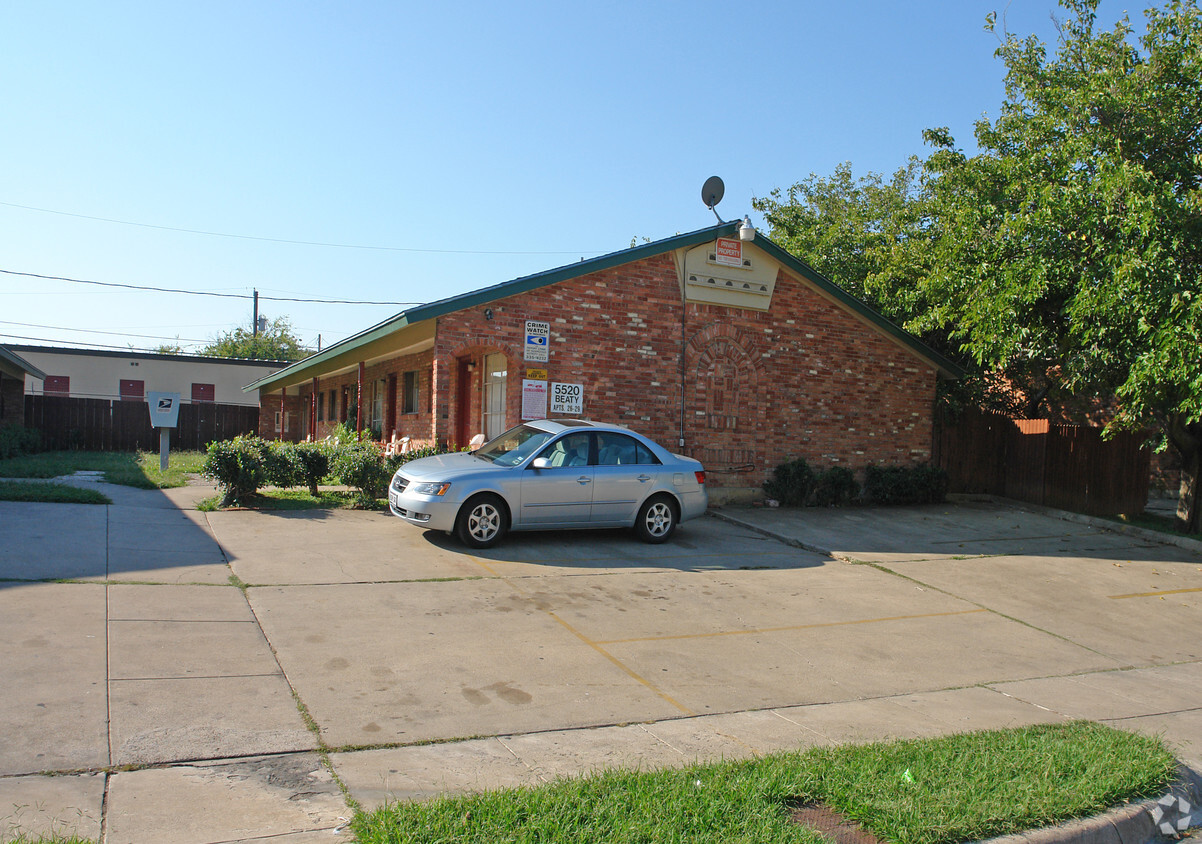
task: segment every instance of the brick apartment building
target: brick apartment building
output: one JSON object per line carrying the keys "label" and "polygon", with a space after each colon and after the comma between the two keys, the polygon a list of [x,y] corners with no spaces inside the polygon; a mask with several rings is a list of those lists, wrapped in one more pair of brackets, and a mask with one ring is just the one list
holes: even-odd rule
{"label": "brick apartment building", "polygon": [[4,347],[0,347],[0,425],[10,424],[17,425],[23,424],[25,383],[27,377],[45,378],[45,373],[18,354]]}
{"label": "brick apartment building", "polygon": [[737,223],[727,223],[533,275],[408,310],[246,387],[260,391],[260,434],[294,440],[323,436],[337,421],[372,431],[378,439],[466,444],[478,433],[490,438],[525,419],[573,416],[620,423],[705,463],[711,489],[756,491],[778,463],[800,456],[816,466],[912,465],[930,459],[936,379],[960,374],[953,364],[759,234],[746,243],[739,239]]}

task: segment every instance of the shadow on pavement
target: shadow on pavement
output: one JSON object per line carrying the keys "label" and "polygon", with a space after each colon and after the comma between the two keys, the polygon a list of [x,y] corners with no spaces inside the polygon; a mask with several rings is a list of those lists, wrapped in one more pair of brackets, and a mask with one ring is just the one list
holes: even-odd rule
{"label": "shadow on pavement", "polygon": [[108,505],[0,502],[0,588],[35,582],[63,580],[107,580],[178,583],[226,583],[230,574],[222,551],[210,532],[203,513],[184,509],[163,490],[143,490],[95,481],[77,484],[101,491],[114,502]]}

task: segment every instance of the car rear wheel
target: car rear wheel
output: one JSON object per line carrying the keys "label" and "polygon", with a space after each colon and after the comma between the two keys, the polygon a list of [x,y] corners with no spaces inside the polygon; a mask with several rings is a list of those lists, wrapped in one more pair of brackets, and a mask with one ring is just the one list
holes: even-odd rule
{"label": "car rear wheel", "polygon": [[489,548],[499,542],[508,529],[508,516],[503,502],[497,495],[483,494],[470,499],[460,510],[455,525],[455,534],[462,543],[472,548]]}
{"label": "car rear wheel", "polygon": [[675,504],[671,499],[665,496],[658,496],[650,499],[641,506],[635,522],[635,531],[642,541],[655,544],[667,541],[673,534],[679,519]]}

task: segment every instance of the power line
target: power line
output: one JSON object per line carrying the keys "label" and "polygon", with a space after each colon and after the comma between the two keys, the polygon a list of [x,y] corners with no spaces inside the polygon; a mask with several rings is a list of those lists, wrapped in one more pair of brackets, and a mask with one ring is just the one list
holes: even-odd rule
{"label": "power line", "polygon": [[[188,290],[87,280],[0,269],[0,273],[19,276],[81,284],[157,292],[249,300],[255,299],[253,295]],[[406,307],[419,305],[424,303],[412,302],[373,301],[278,297],[259,295],[260,300],[300,303],[365,305]]]}
{"label": "power line", "polygon": [[90,348],[111,349],[126,351],[155,352],[154,348],[102,344],[85,341],[63,340],[47,340],[46,338],[11,334],[0,333],[0,337],[23,340],[36,341],[40,344],[50,343],[61,344],[69,344],[75,346],[82,346]]}
{"label": "power line", "polygon": [[145,335],[122,332],[107,331],[91,329],[79,329],[68,327],[26,323],[0,320],[0,324],[24,327],[31,327],[54,330],[62,330],[81,333],[88,333],[144,339],[171,340],[180,343],[204,343],[209,341],[174,337],[170,337],[154,335]]}
{"label": "power line", "polygon": [[539,251],[468,250],[436,249],[310,241],[247,235],[175,227],[87,215],[1,201],[0,205],[19,209],[116,224],[176,232],[227,238],[330,248],[441,254],[500,255],[550,255],[579,254],[581,250]]}

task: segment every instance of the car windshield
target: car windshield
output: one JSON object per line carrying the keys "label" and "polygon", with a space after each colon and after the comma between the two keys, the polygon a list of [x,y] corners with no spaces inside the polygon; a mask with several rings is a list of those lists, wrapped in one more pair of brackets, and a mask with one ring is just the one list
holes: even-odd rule
{"label": "car windshield", "polygon": [[547,432],[525,425],[521,425],[507,431],[489,442],[473,453],[477,456],[501,466],[515,466],[540,449],[553,435]]}

